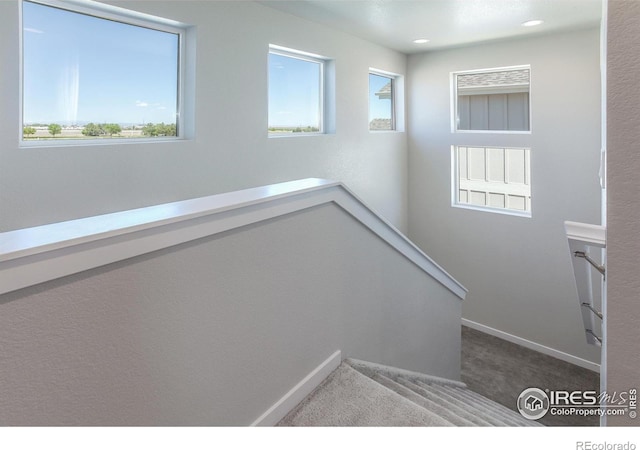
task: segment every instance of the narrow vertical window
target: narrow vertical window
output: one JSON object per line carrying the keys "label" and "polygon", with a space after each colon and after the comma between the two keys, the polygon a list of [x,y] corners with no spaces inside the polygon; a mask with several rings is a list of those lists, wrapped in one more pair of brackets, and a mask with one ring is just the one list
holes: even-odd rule
{"label": "narrow vertical window", "polygon": [[180,135],[180,53],[183,30],[148,20],[132,19],[125,14],[108,13],[88,3],[77,10],[61,2],[41,2],[23,1],[22,27],[23,47],[22,121],[23,144],[43,140],[53,140],[175,137]]}
{"label": "narrow vertical window", "polygon": [[383,75],[375,73],[369,73],[369,131],[376,131],[395,130],[394,97],[395,99],[395,82],[393,77]]}
{"label": "narrow vertical window", "polygon": [[325,60],[320,57],[314,57],[304,53],[272,47],[269,52],[268,71],[269,76],[268,103],[268,129],[269,135],[283,135],[323,133],[324,94],[324,68]]}

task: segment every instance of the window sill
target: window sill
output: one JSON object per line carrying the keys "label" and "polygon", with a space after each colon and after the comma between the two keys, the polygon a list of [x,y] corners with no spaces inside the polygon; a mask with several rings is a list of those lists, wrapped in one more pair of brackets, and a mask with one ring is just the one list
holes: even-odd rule
{"label": "window sill", "polygon": [[532,134],[531,130],[525,131],[519,131],[497,130],[452,130],[452,133],[457,134],[490,134],[513,135],[530,135]]}
{"label": "window sill", "polygon": [[189,139],[178,137],[160,137],[156,138],[110,138],[88,139],[48,139],[28,141],[20,140],[19,148],[27,149],[44,148],[79,147],[105,146],[112,145],[146,144],[153,143],[171,143],[188,141]]}
{"label": "window sill", "polygon": [[314,136],[325,136],[329,134],[330,133],[318,132],[308,132],[306,133],[269,133],[268,136],[269,139],[274,138],[294,138]]}
{"label": "window sill", "polygon": [[468,204],[453,203],[451,206],[455,208],[463,209],[482,212],[493,213],[518,217],[527,218],[532,218],[532,215],[530,211],[522,211],[505,209],[499,208],[485,207]]}

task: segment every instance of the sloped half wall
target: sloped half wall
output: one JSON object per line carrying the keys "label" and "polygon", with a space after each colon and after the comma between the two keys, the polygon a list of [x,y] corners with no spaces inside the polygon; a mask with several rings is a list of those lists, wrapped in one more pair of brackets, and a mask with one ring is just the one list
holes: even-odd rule
{"label": "sloped half wall", "polygon": [[337,348],[342,355],[459,380],[461,299],[336,204],[330,202],[296,212],[9,293],[0,296],[0,398],[4,399],[0,415],[1,425],[249,425]]}

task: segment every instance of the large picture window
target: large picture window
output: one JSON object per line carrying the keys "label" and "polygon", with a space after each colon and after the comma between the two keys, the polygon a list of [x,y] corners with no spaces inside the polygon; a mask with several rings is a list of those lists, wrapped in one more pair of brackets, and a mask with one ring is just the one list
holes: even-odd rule
{"label": "large picture window", "polygon": [[81,8],[70,10],[70,6],[62,2],[52,1],[35,2],[24,0],[22,4],[23,79],[22,90],[22,125],[23,143],[59,140],[83,140],[154,138],[170,138],[181,136],[180,106],[181,47],[185,30],[149,20],[134,19],[98,8],[94,11],[90,2]]}

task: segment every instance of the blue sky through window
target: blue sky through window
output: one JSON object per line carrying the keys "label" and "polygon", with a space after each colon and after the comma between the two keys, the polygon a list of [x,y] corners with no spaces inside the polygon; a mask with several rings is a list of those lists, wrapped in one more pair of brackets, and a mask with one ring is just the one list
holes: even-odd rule
{"label": "blue sky through window", "polygon": [[385,86],[391,82],[391,78],[375,74],[369,74],[369,120],[370,122],[375,119],[381,119],[390,121],[392,118],[392,101],[390,92],[387,94],[377,95]]}
{"label": "blue sky through window", "polygon": [[268,120],[270,128],[285,127],[304,127],[320,128],[320,103],[321,63],[296,58],[273,53],[269,53],[269,101]]}
{"label": "blue sky through window", "polygon": [[23,117],[24,124],[41,123],[57,123],[63,125],[94,123],[117,123],[123,126],[153,122],[177,123],[179,35],[99,18],[30,2],[23,2],[23,62],[24,66]]}

